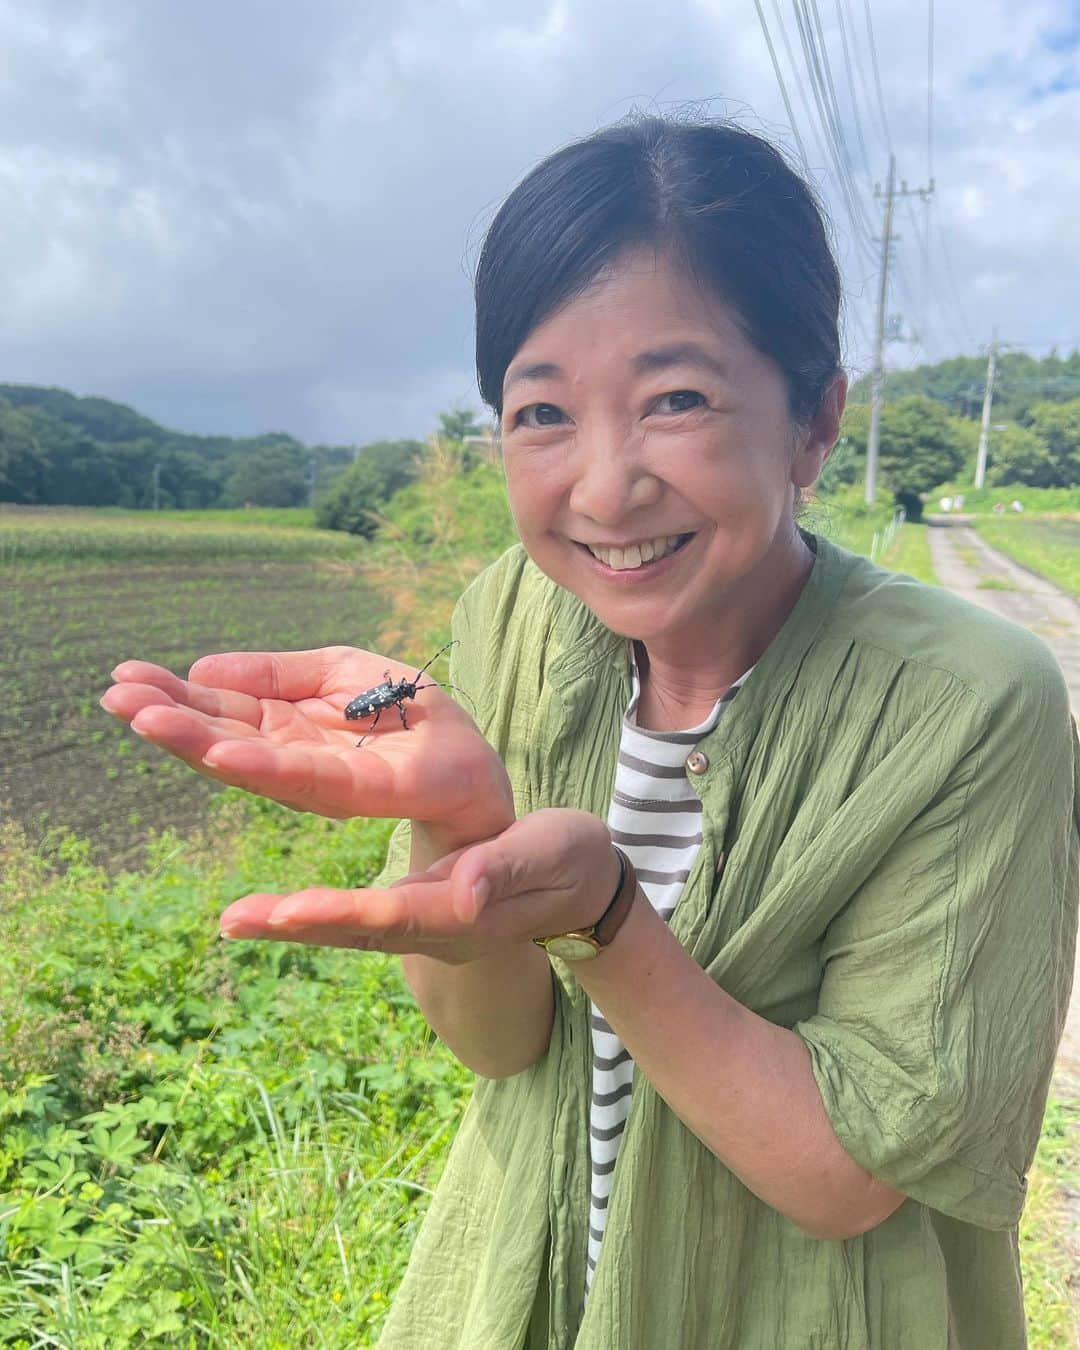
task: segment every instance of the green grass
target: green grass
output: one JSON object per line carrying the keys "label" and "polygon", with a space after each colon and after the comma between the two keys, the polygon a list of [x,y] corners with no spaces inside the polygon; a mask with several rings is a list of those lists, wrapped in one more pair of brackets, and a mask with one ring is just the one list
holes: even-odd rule
{"label": "green grass", "polygon": [[1080,601],[1080,514],[1075,517],[1013,518],[983,518],[974,522],[974,526],[986,543],[1010,557],[1022,566],[1042,576]]}
{"label": "green grass", "polygon": [[53,564],[68,565],[87,562],[142,562],[252,560],[297,561],[320,557],[350,560],[363,556],[364,542],[344,533],[314,529],[310,512],[262,511],[208,512],[126,512],[112,509],[74,508],[8,508],[0,511],[0,572],[17,567],[39,568]]}
{"label": "green grass", "polygon": [[389,828],[386,822],[332,822],[227,793],[202,840],[159,835],[144,870],[112,876],[89,862],[86,846],[68,835],[36,854],[12,826],[0,836],[0,1223],[0,1343],[17,1347],[62,1346],[90,1350],[149,1344],[289,1347],[369,1345],[376,1337],[473,1081],[429,1031],[393,957],[297,945],[217,941],[217,914],[232,899],[257,889],[287,892],[308,884],[362,886],[379,866]]}
{"label": "green grass", "polygon": [[1013,500],[1019,500],[1024,508],[1023,515],[1050,513],[1080,513],[1080,486],[1065,488],[1033,488],[1017,484],[977,489],[970,485],[953,482],[934,488],[923,508],[928,514],[941,513],[940,499],[947,496],[954,497],[960,492],[964,500],[962,514],[992,514],[995,503],[1004,503],[1007,515],[1022,514],[1012,512],[1010,505]]}
{"label": "green grass", "polygon": [[929,527],[923,522],[905,522],[896,533],[891,546],[879,561],[889,569],[910,575],[926,584],[939,585],[938,579],[932,565],[929,542]]}
{"label": "green grass", "polygon": [[1079,1327],[1075,1318],[1080,1305],[1080,1279],[1067,1245],[1061,1239],[1069,1221],[1063,1206],[1063,1193],[1080,1188],[1080,1103],[1050,1099],[1035,1162],[1029,1180],[1028,1198],[1020,1228],[1020,1247],[1025,1289],[1025,1304],[1030,1350],[1066,1350],[1077,1345]]}

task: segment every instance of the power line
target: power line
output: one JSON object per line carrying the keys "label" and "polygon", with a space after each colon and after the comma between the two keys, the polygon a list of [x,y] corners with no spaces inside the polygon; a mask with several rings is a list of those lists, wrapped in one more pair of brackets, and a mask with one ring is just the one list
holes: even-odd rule
{"label": "power line", "polygon": [[933,181],[933,117],[934,95],[934,0],[928,0],[928,63],[927,86],[927,166],[928,180]]}
{"label": "power line", "polygon": [[[810,106],[788,34],[787,28],[778,0],[772,0],[773,11],[779,28],[790,68],[803,106],[806,122],[813,132],[824,167],[828,172],[828,154]],[[811,167],[808,159],[807,168]]]}
{"label": "power line", "polygon": [[841,0],[835,0],[836,11],[847,77],[847,82],[855,128],[860,147],[864,170],[868,180],[872,179],[869,156],[863,132],[862,122],[859,113],[846,28]]}
{"label": "power line", "polygon": [[948,284],[952,293],[954,304],[969,346],[974,349],[977,345],[972,335],[972,331],[969,325],[956,281],[946,237],[941,222],[940,215],[935,212],[934,219],[943,257],[945,261],[945,271]]}
{"label": "power line", "polygon": [[764,35],[769,54],[787,113],[788,119],[802,158],[803,164],[809,169],[809,158],[802,140],[779,65],[769,30],[759,0],[754,0],[761,28]]}
{"label": "power line", "polygon": [[[868,109],[873,109],[874,99],[867,74],[867,62],[860,56],[857,27],[848,8],[848,0],[837,0],[838,7],[847,15],[845,26],[845,31],[851,32],[851,44],[856,56],[855,67],[858,73],[863,99]],[[889,149],[888,139],[884,138],[881,143],[884,150],[887,154]],[[873,120],[868,117],[868,122]]]}
{"label": "power line", "polygon": [[874,253],[872,231],[847,166],[847,150],[841,134],[832,119],[827,84],[811,26],[810,15],[797,0],[792,0],[810,83],[822,131],[822,137],[833,162],[835,177],[855,233],[855,241],[863,251],[865,261],[871,261]]}
{"label": "power line", "polygon": [[[829,153],[832,148],[827,134],[825,140],[813,114],[793,51],[778,0],[772,0],[774,13],[794,81],[806,115],[806,121],[824,155],[823,167],[829,172],[829,159],[836,156]],[[787,113],[807,170],[811,168],[805,141],[801,135],[766,18],[759,0],[755,0],[755,7]],[[864,227],[861,231],[856,205],[849,199],[843,175],[833,172],[837,176],[845,208],[852,224],[854,241],[866,262],[869,258]],[[844,314],[850,313],[864,342],[870,345],[870,340],[858,310],[854,308]]]}
{"label": "power line", "polygon": [[870,4],[869,0],[864,0],[864,7],[873,75],[876,88],[878,104],[885,140],[888,149],[892,154],[892,141],[884,101],[879,71]]}

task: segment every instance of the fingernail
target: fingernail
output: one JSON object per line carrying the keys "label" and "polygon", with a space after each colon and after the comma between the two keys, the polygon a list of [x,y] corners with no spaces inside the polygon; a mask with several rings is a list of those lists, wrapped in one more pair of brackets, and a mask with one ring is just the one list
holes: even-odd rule
{"label": "fingernail", "polygon": [[219,938],[228,940],[236,938],[236,932],[232,929],[219,929]]}
{"label": "fingernail", "polygon": [[269,914],[266,920],[267,925],[273,927],[283,926],[287,924],[293,916],[291,910],[286,907],[278,907]]}
{"label": "fingernail", "polygon": [[482,910],[489,900],[491,893],[491,881],[485,876],[481,876],[474,884],[472,888],[472,894],[477,915]]}

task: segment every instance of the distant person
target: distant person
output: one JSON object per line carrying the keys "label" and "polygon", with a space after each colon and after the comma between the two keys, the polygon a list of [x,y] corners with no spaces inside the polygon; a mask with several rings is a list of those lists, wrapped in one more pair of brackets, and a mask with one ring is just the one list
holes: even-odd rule
{"label": "distant person", "polygon": [[204,774],[326,816],[401,816],[380,888],[246,896],[221,916],[229,936],[395,951],[431,1025],[478,1079],[382,1334],[381,1350],[804,1350],[1019,1350],[1025,1343],[1017,1231],[1072,975],[1079,867],[1072,790],[1076,743],[1062,671],[1039,638],[941,590],[886,571],[798,524],[797,513],[836,441],[847,390],[838,337],[839,279],[813,193],[769,143],[732,125],[645,118],[619,123],[551,155],[514,188],[487,233],[476,276],[478,384],[498,418],[509,498],[521,539],[460,597],[449,678],[468,698],[430,687],[385,712],[362,746],[342,710],[360,691],[416,672],[379,654],[347,648],[204,657],[184,680],[138,660],[120,665],[104,706]]}
{"label": "distant person", "polygon": [[994,514],[999,515],[1004,513],[1006,509],[1005,504],[999,501],[994,504],[992,509]]}
{"label": "distant person", "polygon": [[1019,500],[1015,499],[1011,503],[1011,509],[1015,512],[1023,512],[1024,508],[1023,504]]}
{"label": "distant person", "polygon": [[953,500],[950,496],[945,496],[940,499],[941,510],[947,513],[952,510]]}
{"label": "distant person", "polygon": [[964,506],[964,496],[961,494],[957,494],[953,500],[953,506],[955,510],[962,511]]}

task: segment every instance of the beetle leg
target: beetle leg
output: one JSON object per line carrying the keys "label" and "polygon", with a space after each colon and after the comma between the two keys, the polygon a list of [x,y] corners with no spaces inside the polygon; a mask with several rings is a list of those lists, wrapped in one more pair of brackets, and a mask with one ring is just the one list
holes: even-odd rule
{"label": "beetle leg", "polygon": [[404,702],[397,703],[397,705],[400,715],[403,728],[408,730],[408,726],[406,718],[406,712]]}
{"label": "beetle leg", "polygon": [[371,726],[364,734],[357,743],[357,748],[361,747],[366,739],[373,733],[377,725],[383,709],[380,708],[376,711],[374,720]]}

